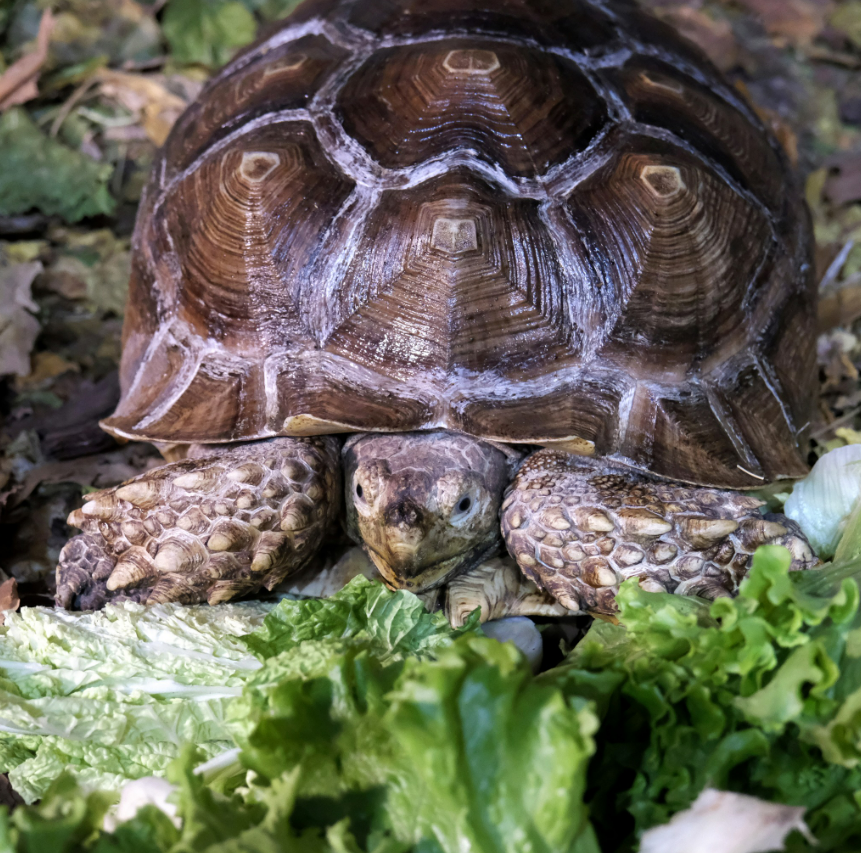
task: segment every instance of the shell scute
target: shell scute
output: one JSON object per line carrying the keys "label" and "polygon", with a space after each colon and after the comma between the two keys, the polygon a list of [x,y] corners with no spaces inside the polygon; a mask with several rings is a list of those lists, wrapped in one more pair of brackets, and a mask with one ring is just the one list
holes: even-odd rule
{"label": "shell scute", "polygon": [[173,130],[143,198],[133,244],[133,272],[124,337],[121,404],[104,427],[120,436],[175,442],[208,442],[366,430],[455,429],[496,440],[545,444],[692,483],[748,487],[805,469],[797,439],[809,417],[815,373],[810,225],[785,158],[748,106],[696,49],[628,3],[611,0],[316,0],[273,28],[219,73]]}
{"label": "shell scute", "polygon": [[255,58],[232,73],[220,75],[208,84],[201,96],[177,123],[165,148],[165,154],[173,175],[187,168],[204,150],[247,123],[272,112],[304,109],[332,72],[347,55],[347,51],[319,35],[309,35],[276,47]]}
{"label": "shell scute", "polygon": [[418,164],[454,149],[474,149],[480,158],[514,176],[537,176],[586,148],[607,120],[607,108],[581,70],[573,62],[544,51],[499,43],[458,39],[429,42],[377,51],[351,77],[338,97],[337,113],[347,132],[361,143],[381,165],[394,170]]}
{"label": "shell scute", "polygon": [[650,57],[634,57],[620,68],[608,70],[602,73],[621,91],[634,119],[643,124],[668,130],[698,150],[705,158],[721,167],[742,189],[750,191],[770,210],[779,211],[783,204],[780,158],[765,134],[735,107],[721,97],[715,91],[665,63]]}
{"label": "shell scute", "polygon": [[321,238],[354,186],[327,161],[309,125],[299,122],[275,122],[245,135],[235,145],[214,151],[172,189],[154,216],[163,218],[181,265],[182,288],[177,293],[177,315],[202,338],[216,340],[238,351],[258,352],[260,339],[308,337],[306,324],[301,315],[300,292],[317,254]]}
{"label": "shell scute", "polygon": [[492,3],[465,3],[453,0],[378,0],[372,3],[358,3],[351,7],[346,19],[349,24],[388,38],[420,37],[439,31],[452,31],[533,39],[543,45],[563,45],[573,50],[593,53],[618,47],[618,31],[608,15],[591,4],[577,0],[560,3],[555,0],[498,0]]}
{"label": "shell scute", "polygon": [[602,330],[608,341],[598,351],[607,358],[622,359],[632,375],[663,374],[684,382],[692,362],[724,346],[738,327],[750,332],[743,304],[756,273],[772,248],[773,239],[766,215],[682,149],[651,139],[632,139],[625,151],[573,191],[565,205],[573,226],[572,242],[585,233],[584,248],[591,269],[600,272],[593,288],[604,296],[605,318]]}
{"label": "shell scute", "polygon": [[[331,331],[323,329],[325,349],[382,374],[399,372],[405,380],[419,368],[450,374],[459,370],[492,371],[508,377],[512,362],[519,377],[532,361],[544,364],[549,350],[564,356],[570,351],[572,332],[564,323],[565,311],[558,306],[560,269],[553,246],[541,222],[537,202],[521,198],[503,204],[491,187],[460,169],[412,190],[393,191],[385,196],[368,222],[356,252],[362,263],[354,265],[342,281],[336,303],[330,303],[327,319]],[[381,341],[380,328],[388,330]]]}

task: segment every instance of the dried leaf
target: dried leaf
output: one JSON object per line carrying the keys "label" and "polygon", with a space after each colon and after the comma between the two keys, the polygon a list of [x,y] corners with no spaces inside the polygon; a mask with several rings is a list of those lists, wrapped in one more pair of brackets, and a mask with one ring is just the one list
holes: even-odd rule
{"label": "dried leaf", "polygon": [[842,205],[856,201],[861,201],[861,152],[849,152],[830,159],[827,163],[833,170],[826,181],[825,194],[835,205]]}
{"label": "dried leaf", "polygon": [[22,57],[7,69],[0,77],[0,112],[14,105],[23,103],[39,95],[36,83],[40,70],[47,57],[50,38],[54,23],[50,9],[45,9],[41,19],[35,49]]}
{"label": "dried leaf", "polygon": [[140,4],[131,0],[63,0],[60,11],[56,16],[56,26],[51,46],[51,56],[59,66],[73,66],[90,62],[99,57],[108,63],[145,62],[161,54],[161,36],[157,22],[153,15]]}
{"label": "dried leaf", "polygon": [[849,2],[840,3],[829,19],[830,26],[841,32],[857,47],[861,48],[861,0],[849,0]]}
{"label": "dried leaf", "polygon": [[830,0],[819,2],[815,0],[739,0],[740,5],[759,17],[770,34],[784,37],[797,44],[807,44],[822,31],[832,7]]}
{"label": "dried leaf", "polygon": [[55,275],[64,280],[63,285],[70,293],[80,294],[82,286],[87,299],[102,311],[109,311],[119,315],[123,313],[130,274],[130,248],[128,239],[118,238],[108,229],[85,231],[58,229],[53,234],[64,243],[62,253],[48,268],[49,281]]}
{"label": "dried leaf", "polygon": [[41,326],[31,312],[37,312],[38,306],[32,301],[30,289],[32,282],[42,269],[40,262],[0,266],[0,376],[12,374],[20,376],[25,376],[30,373],[30,353]]}
{"label": "dried leaf", "polygon": [[839,326],[849,326],[861,317],[861,286],[847,286],[826,294],[820,298],[818,308],[818,324],[819,332],[823,333]]}
{"label": "dried leaf", "polygon": [[[5,611],[13,611],[18,609],[20,605],[20,598],[18,594],[17,581],[15,578],[9,578],[0,583],[0,627],[5,623]],[[0,572],[0,574],[5,575],[5,573]]]}
{"label": "dried leaf", "polygon": [[726,72],[736,65],[738,58],[738,46],[730,23],[726,20],[716,19],[702,11],[688,6],[683,6],[660,11],[660,17],[676,28],[684,36],[699,46],[717,67]]}
{"label": "dried leaf", "polygon": [[69,482],[82,486],[100,489],[110,487],[137,476],[144,471],[163,464],[164,460],[148,445],[130,444],[115,451],[60,461],[46,462],[31,469],[19,487],[15,490],[11,506],[17,506],[28,498],[39,485]]}
{"label": "dried leaf", "polygon": [[169,91],[157,75],[136,74],[103,69],[98,74],[101,84],[101,94],[116,100],[137,117],[150,140],[160,147],[164,143],[173,124],[187,104],[183,99]]}
{"label": "dried leaf", "polygon": [[29,374],[18,379],[15,383],[15,388],[18,393],[38,388],[48,381],[69,371],[80,372],[80,366],[63,358],[58,354],[51,352],[39,352],[32,357],[32,369]]}
{"label": "dried leaf", "polygon": [[769,803],[754,797],[707,788],[699,796],[690,808],[675,815],[669,823],[651,829],[643,834],[639,853],[765,853],[776,850],[783,850],[786,837],[794,830],[799,830],[810,842],[815,843],[803,820],[805,808]]}
{"label": "dried leaf", "polygon": [[16,610],[20,604],[20,599],[18,595],[17,582],[15,578],[9,578],[0,585],[0,611]]}

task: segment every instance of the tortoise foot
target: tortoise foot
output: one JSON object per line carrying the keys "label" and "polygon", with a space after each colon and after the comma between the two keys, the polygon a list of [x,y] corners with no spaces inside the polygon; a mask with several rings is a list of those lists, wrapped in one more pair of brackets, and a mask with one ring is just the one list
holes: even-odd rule
{"label": "tortoise foot", "polygon": [[740,493],[655,481],[631,471],[557,451],[546,450],[533,454],[520,469],[503,503],[502,528],[507,549],[526,575],[568,608],[608,614],[616,612],[615,596],[622,581],[637,576],[645,589],[713,598],[735,594],[747,572],[754,551],[762,544],[783,544],[792,552],[792,570],[810,568],[818,562],[798,526],[783,516],[762,516],[759,499]]}
{"label": "tortoise foot", "polygon": [[480,623],[516,616],[564,616],[572,614],[550,594],[537,587],[535,583],[522,575],[514,561],[506,556],[491,559],[453,579],[445,589],[445,614],[453,628],[461,627],[476,608],[480,607]]}
{"label": "tortoise foot", "polygon": [[84,535],[73,538],[63,550],[57,570],[57,603],[66,608],[94,609],[109,601],[219,603],[264,588],[271,589],[290,574],[300,571],[314,555],[340,508],[341,484],[338,441],[330,437],[312,438],[281,438],[215,449],[205,456],[168,464],[118,486],[89,495],[84,506],[70,515],[69,523],[83,530]]}

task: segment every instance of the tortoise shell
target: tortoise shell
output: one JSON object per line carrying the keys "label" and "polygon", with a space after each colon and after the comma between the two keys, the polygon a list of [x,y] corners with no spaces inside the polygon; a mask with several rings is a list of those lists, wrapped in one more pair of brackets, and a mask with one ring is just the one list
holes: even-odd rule
{"label": "tortoise shell", "polygon": [[539,444],[607,458],[666,477],[701,484],[743,488],[807,472],[802,450],[815,379],[810,224],[786,157],[749,106],[693,45],[623,0],[310,0],[216,75],[176,124],[154,167],[138,216],[121,373],[122,402],[103,426],[117,436],[169,442],[224,442],[272,436],[446,428],[493,440]]}

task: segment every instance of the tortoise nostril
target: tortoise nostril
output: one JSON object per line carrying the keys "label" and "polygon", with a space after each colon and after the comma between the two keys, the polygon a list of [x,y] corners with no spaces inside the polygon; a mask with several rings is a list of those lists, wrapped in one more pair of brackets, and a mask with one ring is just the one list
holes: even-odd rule
{"label": "tortoise nostril", "polygon": [[424,513],[421,507],[409,500],[400,500],[387,508],[384,517],[386,524],[390,526],[407,527],[417,527],[422,525],[424,520]]}

